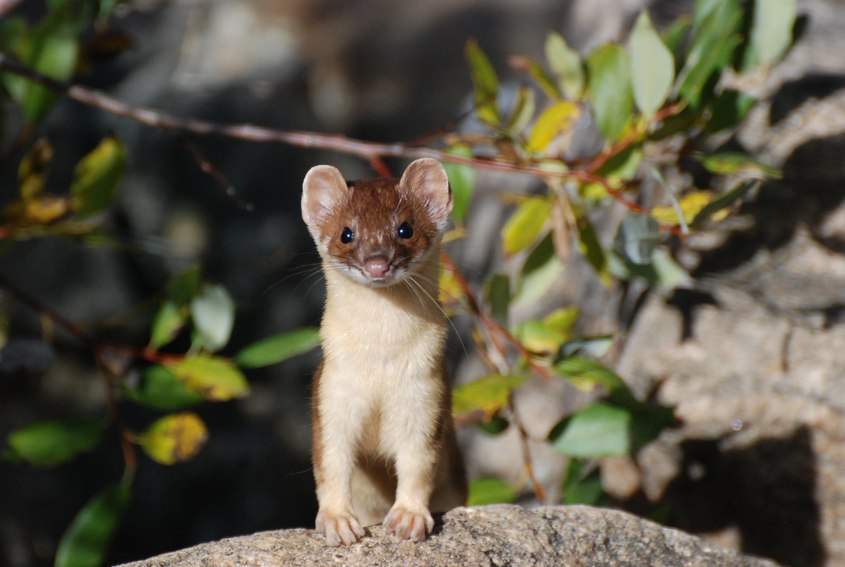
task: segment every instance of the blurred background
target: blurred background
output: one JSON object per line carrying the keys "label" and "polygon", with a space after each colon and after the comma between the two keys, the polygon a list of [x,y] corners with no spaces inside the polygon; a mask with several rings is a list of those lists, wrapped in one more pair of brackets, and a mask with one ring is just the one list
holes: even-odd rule
{"label": "blurred background", "polygon": [[[658,27],[690,9],[690,2],[631,0],[435,0],[424,2],[385,0],[241,0],[135,0],[120,4],[109,27],[130,41],[128,48],[74,79],[131,104],[222,123],[251,123],[277,129],[336,133],[373,141],[411,141],[439,129],[470,109],[472,88],[463,54],[467,39],[476,38],[506,83],[515,80],[506,63],[511,54],[542,58],[545,34],[557,30],[582,54],[607,41],[624,39],[638,11],[647,3]],[[374,175],[366,161],[334,153],[208,137],[190,139],[238,191],[235,199],[200,169],[182,137],[63,100],[42,125],[55,149],[52,184],[66,187],[75,163],[104,136],[113,132],[127,145],[128,165],[109,224],[122,246],[89,247],[69,238],[34,239],[16,244],[0,258],[0,275],[57,313],[109,339],[143,346],[148,328],[133,321],[134,310],[155,298],[171,275],[200,262],[206,277],[227,287],[238,307],[231,351],[265,336],[319,323],[323,294],[316,253],[298,212],[302,178],[311,166],[330,162],[352,179]],[[312,526],[317,509],[310,467],[310,378],[319,356],[316,352],[249,374],[251,396],[232,403],[203,405],[197,410],[209,426],[210,440],[194,460],[164,468],[141,456],[131,504],[110,550],[109,564],[138,559],[201,542],[268,529]],[[57,328],[50,342],[40,342],[44,322],[31,310],[3,294],[4,325],[28,364],[15,364],[8,350],[0,361],[0,436],[37,420],[102,413],[106,403],[101,380],[87,348]],[[119,478],[124,467],[115,434],[95,451],[57,469],[41,471],[0,462],[0,564],[23,567],[51,564],[59,538],[79,509],[103,486]],[[783,84],[807,75],[820,78],[805,88],[822,98],[844,86],[842,54],[845,11],[836,0],[798,3],[811,17],[808,47],[790,60],[776,80]],[[536,189],[530,178],[482,174],[467,223],[469,237],[449,249],[460,270],[474,284],[499,260],[493,242],[505,216],[496,192]],[[608,333],[627,326],[621,300],[588,276],[574,276],[561,297],[583,306],[582,331]],[[490,446],[464,436],[471,471],[515,473],[500,465],[475,463]],[[465,347],[455,339],[449,355],[458,377],[478,374]],[[17,194],[16,169],[6,164],[0,173],[0,198],[8,202]],[[150,422],[153,414],[127,404],[125,418],[130,425]],[[560,478],[561,456],[549,455],[544,468],[542,478]],[[36,17],[43,8],[36,0],[25,0],[16,10]],[[559,394],[537,387],[536,399],[559,405]],[[397,174],[405,162],[387,161]]]}

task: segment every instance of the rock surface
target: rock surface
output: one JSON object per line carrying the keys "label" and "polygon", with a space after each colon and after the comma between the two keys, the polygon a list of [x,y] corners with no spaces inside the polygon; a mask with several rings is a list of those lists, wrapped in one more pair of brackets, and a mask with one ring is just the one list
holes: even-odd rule
{"label": "rock surface", "polygon": [[675,567],[753,567],[776,566],[773,562],[741,555],[679,531],[663,527],[623,512],[579,506],[526,509],[513,505],[496,505],[474,508],[461,508],[445,514],[435,528],[435,534],[422,544],[400,542],[380,527],[370,528],[370,535],[354,546],[337,548],[327,546],[321,536],[312,530],[300,529],[264,532],[208,543],[128,564],[123,567],[259,566],[294,565],[301,567],[330,565],[415,566],[553,565],[563,567],[593,566],[604,567],[640,565]]}

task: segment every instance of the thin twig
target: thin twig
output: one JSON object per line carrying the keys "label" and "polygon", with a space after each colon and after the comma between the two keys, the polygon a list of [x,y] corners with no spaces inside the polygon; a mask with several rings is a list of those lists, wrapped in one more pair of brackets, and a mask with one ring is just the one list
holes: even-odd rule
{"label": "thin twig", "polygon": [[543,486],[538,480],[535,474],[533,466],[533,461],[530,452],[530,447],[528,444],[528,435],[516,408],[513,397],[513,392],[508,399],[509,408],[511,413],[512,421],[517,428],[520,445],[527,475],[532,485],[536,497],[541,504],[545,504],[546,500],[545,491]]}
{"label": "thin twig", "polygon": [[184,141],[184,145],[194,158],[201,170],[208,175],[223,189],[225,196],[229,198],[242,210],[249,212],[254,211],[254,204],[243,199],[229,179],[216,167],[208,160],[196,144],[188,141]]}

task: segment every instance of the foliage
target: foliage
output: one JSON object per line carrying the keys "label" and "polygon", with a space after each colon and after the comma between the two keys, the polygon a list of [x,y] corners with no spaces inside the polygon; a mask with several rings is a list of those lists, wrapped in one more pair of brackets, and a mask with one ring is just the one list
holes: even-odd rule
{"label": "foliage", "polygon": [[[604,285],[639,277],[651,285],[672,286],[687,276],[670,251],[691,232],[723,219],[764,178],[778,176],[778,171],[743,154],[713,152],[713,140],[736,129],[757,101],[737,86],[736,76],[763,72],[783,58],[791,43],[797,2],[755,0],[752,10],[738,0],[697,0],[692,18],[681,18],[661,33],[644,10],[635,21],[627,43],[602,45],[583,57],[554,32],[546,38],[544,63],[517,56],[510,60],[527,81],[516,89],[509,108],[495,67],[475,40],[468,41],[465,52],[475,101],[474,116],[485,133],[448,132],[441,150],[455,197],[453,217],[458,228],[449,238],[460,238],[479,168],[491,166],[534,175],[546,184],[538,194],[507,196],[515,208],[501,230],[500,246],[513,272],[488,274],[478,295],[448,261],[441,277],[441,299],[448,314],[472,316],[477,351],[490,370],[485,376],[454,390],[453,408],[458,420],[477,423],[492,436],[514,426],[524,438],[514,393],[531,379],[561,380],[596,395],[594,402],[560,419],[544,441],[570,457],[563,489],[563,502],[601,503],[604,499],[596,462],[603,457],[636,453],[672,422],[672,409],[637,399],[621,377],[601,362],[614,337],[577,335],[578,306],[562,306],[531,320],[513,321],[512,309],[548,296],[575,254],[581,254]],[[104,343],[47,309],[45,313],[91,349],[98,362],[116,354],[132,361],[114,376],[103,368],[103,387],[115,396],[104,419],[36,422],[8,434],[1,458],[24,466],[57,467],[105,442],[108,429],[117,429],[127,469],[122,479],[106,487],[79,511],[59,544],[56,565],[98,565],[103,561],[109,541],[131,499],[138,449],[163,466],[192,459],[211,435],[196,408],[249,395],[245,370],[274,364],[312,349],[318,344],[318,330],[309,328],[264,338],[230,356],[223,354],[235,325],[236,306],[224,286],[203,280],[199,266],[172,277],[149,321],[149,341],[142,348]],[[18,197],[4,208],[0,236],[6,250],[19,240],[36,237],[73,237],[92,244],[110,240],[103,226],[127,163],[127,151],[117,137],[105,137],[78,162],[65,193],[45,191],[54,152],[49,139],[34,136],[60,94],[19,73],[2,72],[3,95],[18,105],[26,123],[17,138],[23,156],[18,163]],[[115,1],[51,0],[46,15],[34,25],[17,16],[0,21],[0,50],[44,75],[66,82],[86,63],[80,39],[107,26]],[[668,186],[663,173],[688,155],[712,175],[707,186]],[[512,501],[522,489],[496,479],[476,479],[471,486],[471,503]],[[629,213],[610,240],[595,223],[597,209],[621,204]],[[143,405],[161,414],[139,432],[119,418],[122,403]],[[603,140],[597,151],[586,141],[593,136]],[[526,460],[527,478],[533,478],[531,461]]]}
{"label": "foliage", "polygon": [[[758,0],[751,11],[737,0],[698,0],[691,20],[683,17],[660,34],[644,10],[636,20],[626,44],[603,44],[582,58],[559,34],[549,34],[545,45],[546,65],[521,56],[511,59],[517,69],[526,73],[531,85],[521,87],[511,109],[501,105],[503,87],[481,47],[472,41],[465,52],[475,92],[477,120],[488,128],[488,138],[451,136],[450,141],[482,158],[491,146],[498,149],[494,159],[506,160],[545,179],[547,190],[538,195],[510,197],[516,206],[501,230],[501,250],[520,265],[512,275],[496,273],[487,276],[480,304],[469,301],[467,292],[443,295],[451,313],[470,312],[478,322],[473,337],[493,373],[454,390],[454,412],[482,421],[486,430],[501,431],[519,415],[512,395],[531,373],[550,380],[566,380],[579,389],[598,392],[596,401],[561,419],[548,435],[547,442],[571,458],[563,489],[564,501],[596,503],[603,499],[594,461],[606,456],[634,454],[672,422],[672,409],[637,400],[622,379],[599,361],[611,340],[605,337],[576,337],[577,307],[514,324],[508,315],[513,305],[548,296],[577,248],[607,286],[617,279],[645,278],[649,284],[670,287],[688,277],[667,250],[691,232],[727,217],[732,207],[765,178],[777,178],[780,172],[741,153],[713,153],[713,136],[737,129],[755,102],[751,95],[731,87],[738,75],[763,71],[783,57],[790,45],[796,18],[794,2],[779,4]],[[712,175],[709,186],[668,187],[662,171],[676,166],[688,154]],[[594,226],[592,211],[619,202],[630,211],[608,246]],[[578,130],[592,120],[605,143],[596,153],[585,156]],[[473,497],[479,502],[497,498],[512,499],[515,493],[502,494],[499,484],[474,483]],[[454,280],[460,277],[446,270],[441,278],[444,289],[461,289]],[[647,184],[659,190],[647,193],[638,190]],[[663,196],[648,202],[651,193]]]}

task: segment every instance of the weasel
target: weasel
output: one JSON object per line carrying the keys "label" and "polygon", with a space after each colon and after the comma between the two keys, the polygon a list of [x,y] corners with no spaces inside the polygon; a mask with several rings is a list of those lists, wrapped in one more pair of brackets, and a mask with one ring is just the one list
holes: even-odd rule
{"label": "weasel", "polygon": [[319,508],[315,526],[331,545],[353,544],[365,535],[363,527],[383,520],[383,525],[402,540],[423,541],[434,527],[431,511],[442,512],[464,504],[468,488],[451,416],[451,387],[444,365],[444,348],[447,320],[438,302],[439,245],[452,207],[452,193],[443,167],[434,159],[419,159],[410,164],[400,179],[370,179],[348,184],[336,168],[326,165],[315,166],[304,176],[301,213],[320,254],[327,290],[320,333],[324,356],[313,381],[313,462]]}

